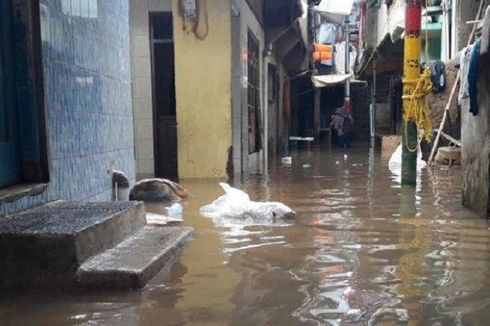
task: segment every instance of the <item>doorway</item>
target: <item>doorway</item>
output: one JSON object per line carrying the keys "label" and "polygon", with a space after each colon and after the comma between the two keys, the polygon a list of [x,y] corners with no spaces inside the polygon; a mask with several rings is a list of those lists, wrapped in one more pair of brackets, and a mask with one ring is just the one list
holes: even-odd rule
{"label": "doorway", "polygon": [[12,6],[12,1],[9,0],[5,1],[0,1],[0,188],[15,184],[20,183],[21,179],[21,165],[18,120],[18,111],[16,105],[15,87],[14,56],[13,51],[14,47],[12,15],[13,11]]}
{"label": "doorway", "polygon": [[175,68],[174,51],[173,28],[173,18],[171,13],[152,13],[150,16],[150,36],[151,40],[152,68],[153,111],[155,135],[154,139],[155,157],[155,173],[156,177],[176,180],[178,176],[177,128],[176,111],[175,84]]}

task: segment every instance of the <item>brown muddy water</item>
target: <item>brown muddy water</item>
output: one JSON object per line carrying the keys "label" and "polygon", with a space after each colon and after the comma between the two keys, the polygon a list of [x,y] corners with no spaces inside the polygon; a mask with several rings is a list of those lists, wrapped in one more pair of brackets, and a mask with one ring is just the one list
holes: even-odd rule
{"label": "brown muddy water", "polygon": [[193,197],[185,206],[185,224],[195,227],[198,236],[188,246],[167,277],[159,276],[145,289],[126,293],[9,295],[0,298],[0,324],[7,325],[359,325],[488,325],[490,321],[490,234],[488,222],[461,208],[461,172],[457,169],[441,169],[423,172],[418,189],[402,189],[388,170],[387,160],[365,149],[358,148],[347,152],[318,150],[293,154],[293,167],[273,163],[269,175],[253,176],[237,186],[248,191],[253,199],[281,201],[297,211],[297,219],[288,225],[237,227],[219,227],[199,214],[199,208],[223,194],[216,181],[183,181],[184,186],[193,193]]}

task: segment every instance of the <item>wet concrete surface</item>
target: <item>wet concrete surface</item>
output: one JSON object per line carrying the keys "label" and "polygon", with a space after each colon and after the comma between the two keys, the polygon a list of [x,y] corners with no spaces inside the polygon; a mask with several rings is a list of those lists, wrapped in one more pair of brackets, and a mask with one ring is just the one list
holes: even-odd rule
{"label": "wet concrete surface", "polygon": [[185,224],[194,227],[197,234],[166,277],[162,275],[154,279],[143,291],[123,292],[60,294],[3,294],[0,299],[0,324],[17,325],[322,325],[487,325],[490,318],[490,235],[488,222],[461,207],[461,172],[457,168],[423,171],[418,189],[402,189],[388,169],[388,163],[362,145],[348,151],[313,150],[293,154],[293,167],[285,167],[273,162],[270,174],[253,176],[235,186],[245,189],[254,200],[280,201],[294,209],[298,214],[295,221],[273,225],[249,226],[215,226],[213,221],[199,215],[199,208],[219,197],[223,193],[216,180],[184,181],[183,185],[194,195],[185,206]]}

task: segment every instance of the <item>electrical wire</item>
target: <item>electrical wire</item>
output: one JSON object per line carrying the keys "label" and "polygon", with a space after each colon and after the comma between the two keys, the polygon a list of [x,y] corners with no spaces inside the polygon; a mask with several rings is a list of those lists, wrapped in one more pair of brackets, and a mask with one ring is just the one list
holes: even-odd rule
{"label": "electrical wire", "polygon": [[[199,40],[203,41],[208,37],[209,33],[209,21],[207,4],[207,0],[196,0],[196,10],[195,17],[186,18],[184,12],[184,7],[183,0],[181,0],[179,8],[179,12],[182,19],[182,27],[183,31],[188,33],[190,32]],[[204,31],[200,32],[202,17],[204,20]],[[191,26],[187,25],[190,21]]]}
{"label": "electrical wire", "polygon": [[[197,39],[201,40],[202,41],[206,39],[209,33],[209,20],[207,6],[207,0],[198,0],[196,1],[197,5],[197,21],[194,23],[193,32]],[[204,32],[202,33],[199,32],[200,23],[201,19],[201,13],[203,14],[204,18]]]}

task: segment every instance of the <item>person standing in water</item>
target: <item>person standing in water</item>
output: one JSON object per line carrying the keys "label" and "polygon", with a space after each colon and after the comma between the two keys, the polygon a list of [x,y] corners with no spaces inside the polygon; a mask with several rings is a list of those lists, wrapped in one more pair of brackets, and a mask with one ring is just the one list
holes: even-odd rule
{"label": "person standing in water", "polygon": [[345,111],[343,107],[337,109],[334,115],[330,126],[335,130],[337,134],[337,138],[336,145],[339,148],[352,148],[351,136],[353,125],[353,119],[351,115]]}

